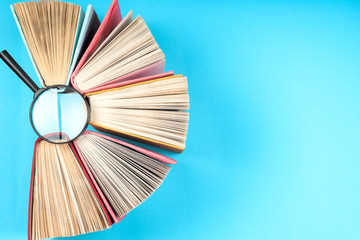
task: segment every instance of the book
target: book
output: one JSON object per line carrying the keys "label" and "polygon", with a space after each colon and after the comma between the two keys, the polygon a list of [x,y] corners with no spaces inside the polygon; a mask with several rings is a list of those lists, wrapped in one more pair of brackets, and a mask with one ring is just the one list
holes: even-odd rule
{"label": "book", "polygon": [[79,37],[74,52],[70,69],[68,75],[66,83],[66,85],[69,85],[70,78],[72,73],[79,61],[81,57],[85,52],[91,41],[98,29],[100,25],[100,21],[94,9],[91,4],[89,4],[86,11],[84,21],[83,19],[81,30],[79,34]]}
{"label": "book", "polygon": [[28,239],[39,239],[72,236],[106,229],[110,227],[112,222],[107,211],[87,174],[83,169],[71,144],[55,144],[49,143],[39,138],[35,144],[32,169],[30,191],[28,230]]}
{"label": "book", "polygon": [[169,172],[171,167],[166,164],[176,164],[175,160],[169,158],[151,151],[135,146],[115,138],[91,131],[88,131],[74,141],[74,145],[85,168],[93,181],[97,183],[100,190],[108,200],[117,217],[121,217],[125,215],[144,201],[159,187]]}
{"label": "book", "polygon": [[97,91],[90,92],[85,95],[91,107],[90,124],[99,131],[127,138],[170,150],[176,152],[182,152],[185,148],[189,117],[189,113],[185,111],[189,109],[189,100],[187,78],[181,75],[173,75],[172,71],[167,73],[127,81],[96,89]]}
{"label": "book", "polygon": [[80,6],[70,3],[55,1],[31,1],[27,2],[16,3],[11,6],[12,11],[20,32],[42,85],[43,86],[57,85],[59,84],[63,85],[68,82],[70,69],[78,39],[84,18],[84,14]]}
{"label": "book", "polygon": [[[100,86],[135,78],[147,76],[160,73],[164,71],[165,57],[162,51],[159,47],[144,20],[139,15],[134,21],[132,11],[130,11],[123,20],[118,22],[118,24],[114,27],[112,19],[112,15],[106,16],[98,31],[80,61],[72,75],[72,85],[79,91],[83,93]],[[105,24],[110,21],[112,24]],[[108,28],[113,28],[110,32]],[[116,10],[111,13],[115,14]]]}
{"label": "book", "polygon": [[75,75],[84,64],[85,62],[102,42],[103,42],[116,26],[121,22],[122,18],[120,11],[120,6],[119,8],[118,0],[113,0],[109,8],[106,13],[104,18],[95,34],[83,55],[81,57],[73,73],[71,74]]}

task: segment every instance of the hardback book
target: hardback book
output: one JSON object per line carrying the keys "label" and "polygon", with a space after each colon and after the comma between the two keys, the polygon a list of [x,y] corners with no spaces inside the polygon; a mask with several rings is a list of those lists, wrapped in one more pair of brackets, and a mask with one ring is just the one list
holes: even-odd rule
{"label": "hardback book", "polygon": [[182,75],[173,75],[173,72],[169,72],[147,77],[129,80],[95,89],[93,92],[89,92],[85,95],[89,102],[91,109],[90,124],[97,130],[111,134],[142,142],[155,146],[164,148],[176,152],[181,152],[185,149],[185,144],[188,127],[189,113],[185,111],[189,109],[189,100],[187,78]]}
{"label": "hardback book", "polygon": [[74,145],[87,172],[93,181],[97,183],[97,187],[105,196],[112,208],[117,218],[121,218],[148,198],[161,184],[169,172],[171,167],[166,164],[176,164],[176,161],[165,156],[156,153],[133,145],[115,138],[95,132],[88,131],[74,141]]}
{"label": "hardback book", "polygon": [[39,239],[72,236],[106,229],[123,219],[125,215],[144,201],[160,186],[170,169],[169,164],[176,164],[176,161],[170,158],[131,144],[96,132],[88,131],[71,143],[63,144],[53,144],[45,141],[40,138],[35,143],[30,191],[28,231],[29,239]]}

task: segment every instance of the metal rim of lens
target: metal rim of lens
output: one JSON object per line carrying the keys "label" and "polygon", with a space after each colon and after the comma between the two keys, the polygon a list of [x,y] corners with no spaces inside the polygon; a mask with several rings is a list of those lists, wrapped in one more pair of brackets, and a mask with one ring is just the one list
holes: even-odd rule
{"label": "metal rim of lens", "polygon": [[[31,125],[36,134],[42,139],[50,143],[57,144],[63,144],[68,143],[74,140],[80,136],[86,129],[89,123],[90,117],[90,108],[89,104],[85,98],[79,91],[72,87],[65,85],[53,85],[48,87],[39,89],[34,95],[34,98],[31,104],[29,113],[29,117]],[[69,88],[80,95],[82,98],[86,106],[87,111],[86,122],[83,128],[78,135],[74,138],[67,141],[61,142],[54,142],[49,139],[46,138],[37,131],[34,125],[32,115],[34,104],[38,98],[43,93],[48,90],[53,88]]]}

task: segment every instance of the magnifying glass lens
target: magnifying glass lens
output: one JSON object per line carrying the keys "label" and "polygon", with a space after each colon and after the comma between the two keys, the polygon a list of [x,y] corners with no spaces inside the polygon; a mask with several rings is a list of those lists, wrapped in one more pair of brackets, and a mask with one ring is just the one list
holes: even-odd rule
{"label": "magnifying glass lens", "polygon": [[32,108],[30,112],[30,117],[35,131],[44,139],[50,142],[57,143],[65,143],[74,139],[84,131],[88,122],[88,109],[87,104],[82,96],[77,91],[70,87],[64,86],[54,86],[48,88],[37,96],[32,105]]}

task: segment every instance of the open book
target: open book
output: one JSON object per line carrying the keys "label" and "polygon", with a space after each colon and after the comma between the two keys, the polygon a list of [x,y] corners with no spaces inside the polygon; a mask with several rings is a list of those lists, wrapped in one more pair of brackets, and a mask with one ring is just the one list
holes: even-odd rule
{"label": "open book", "polygon": [[10,6],[15,19],[24,42],[39,78],[42,86],[47,86],[60,84],[63,85],[69,85],[70,76],[77,62],[97,30],[100,24],[99,20],[93,8],[89,5],[85,15],[80,6],[74,4],[56,1],[32,1],[26,2],[16,3]]}
{"label": "open book", "polygon": [[188,126],[189,113],[185,111],[189,109],[189,100],[187,78],[182,75],[175,75],[171,72],[161,74],[132,80],[110,85],[98,89],[85,95],[88,100],[91,107],[91,111],[90,124],[97,130],[120,136],[170,150],[176,152],[181,152],[184,150]]}
{"label": "open book", "polygon": [[125,215],[144,201],[160,186],[170,170],[170,167],[164,163],[173,164],[177,162],[159,154],[134,146],[114,138],[91,131],[88,131],[73,142],[85,167],[98,184],[101,190],[112,207],[116,215],[120,217]]}
{"label": "open book", "polygon": [[[130,11],[126,16],[104,40],[97,42],[98,46],[90,50],[83,55],[72,76],[72,85],[81,92],[85,92],[91,89],[103,85],[123,81],[130,78],[134,78],[137,75],[142,76],[162,72],[164,68],[165,57],[155,40],[144,20],[139,15],[134,21],[132,11]],[[92,40],[97,41],[97,37]]]}
{"label": "open book", "polygon": [[35,144],[30,192],[29,215],[29,239],[40,239],[58,237],[73,236],[90,232],[102,230],[110,227],[112,222],[103,204],[94,188],[88,176],[82,167],[75,153],[72,148],[71,144],[52,144],[42,140],[38,139]]}

